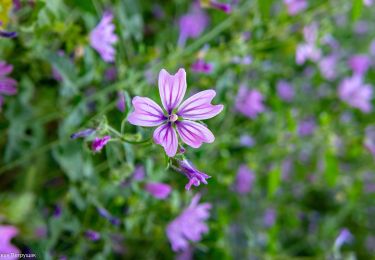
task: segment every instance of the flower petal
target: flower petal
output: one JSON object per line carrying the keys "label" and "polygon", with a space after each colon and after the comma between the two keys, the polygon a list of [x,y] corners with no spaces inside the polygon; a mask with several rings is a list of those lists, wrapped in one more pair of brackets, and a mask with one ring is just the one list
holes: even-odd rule
{"label": "flower petal", "polygon": [[164,69],[161,70],[159,74],[158,84],[161,100],[164,107],[170,115],[171,111],[179,106],[185,94],[187,85],[186,84],[186,73],[184,69],[180,68],[175,75],[171,75]]}
{"label": "flower petal", "polygon": [[182,120],[184,121],[180,121],[176,122],[177,131],[183,142],[190,146],[194,148],[199,148],[203,142],[207,143],[211,143],[214,142],[215,138],[211,131],[207,128],[201,124],[192,121],[186,120]]}
{"label": "flower petal", "polygon": [[178,146],[178,140],[177,135],[175,131],[170,123],[168,123],[158,127],[154,132],[153,136],[154,142],[163,146],[166,153],[169,157],[173,157],[176,154]]}
{"label": "flower petal", "polygon": [[216,93],[214,90],[206,90],[198,93],[185,100],[179,108],[177,114],[185,119],[194,120],[202,120],[211,118],[215,116],[220,113],[223,109],[224,105],[212,105],[211,102],[214,97],[215,97]]}
{"label": "flower petal", "polygon": [[129,122],[134,125],[150,127],[159,125],[164,122],[166,118],[163,113],[163,112],[159,105],[149,98],[137,96],[133,98],[132,103],[135,109],[129,116],[128,119]]}

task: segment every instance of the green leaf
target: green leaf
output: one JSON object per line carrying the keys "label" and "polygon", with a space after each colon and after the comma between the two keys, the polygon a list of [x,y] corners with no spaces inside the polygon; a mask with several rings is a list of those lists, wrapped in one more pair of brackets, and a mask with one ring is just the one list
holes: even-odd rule
{"label": "green leaf", "polygon": [[281,182],[281,171],[280,167],[276,167],[268,173],[268,196],[271,197],[275,194]]}
{"label": "green leaf", "polygon": [[353,0],[352,14],[352,18],[354,22],[355,21],[359,19],[361,15],[363,8],[363,0]]}
{"label": "green leaf", "polygon": [[327,150],[324,157],[324,163],[325,167],[324,174],[326,180],[329,186],[333,187],[336,184],[339,172],[339,169],[337,159],[333,152],[331,150]]}
{"label": "green leaf", "polygon": [[270,17],[270,12],[272,5],[273,0],[258,0],[258,5],[259,11],[263,20],[268,20]]}

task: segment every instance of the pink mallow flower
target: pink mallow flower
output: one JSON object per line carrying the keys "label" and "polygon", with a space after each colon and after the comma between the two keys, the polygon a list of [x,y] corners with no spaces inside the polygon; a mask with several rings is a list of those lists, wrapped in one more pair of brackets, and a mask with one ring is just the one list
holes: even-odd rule
{"label": "pink mallow flower", "polygon": [[208,178],[212,177],[196,169],[188,160],[184,159],[182,160],[178,160],[178,167],[179,165],[178,171],[186,176],[189,180],[185,187],[186,190],[190,190],[190,189],[193,184],[196,188],[197,187],[202,183],[207,184],[207,183],[206,179],[210,179]]}
{"label": "pink mallow flower", "polygon": [[307,1],[305,0],[284,0],[284,3],[287,7],[288,13],[293,16],[303,11],[307,8]]}
{"label": "pink mallow flower", "polygon": [[207,203],[199,204],[198,203],[200,199],[200,195],[195,195],[192,200],[190,205],[178,217],[168,224],[166,231],[167,236],[172,246],[172,250],[176,252],[188,250],[189,246],[189,241],[198,242],[202,239],[202,234],[208,233],[208,227],[204,221],[208,219],[210,215],[211,204]]}
{"label": "pink mallow flower", "polygon": [[94,152],[98,152],[101,151],[111,138],[111,137],[107,135],[108,136],[101,137],[103,138],[96,137],[92,143],[92,149]]}
{"label": "pink mallow flower", "polygon": [[191,9],[190,12],[182,16],[179,20],[179,27],[180,33],[178,41],[178,45],[182,47],[183,46],[185,45],[187,39],[190,38],[196,38],[200,36],[208,25],[209,21],[208,17],[198,4],[193,4]]}
{"label": "pink mallow flower", "polygon": [[[16,227],[8,225],[4,225],[0,226],[0,254],[9,254],[14,253],[12,254],[17,254],[21,253],[19,249],[11,243],[12,238],[16,236],[18,234],[18,230]],[[4,258],[4,259],[11,260],[18,259],[18,257],[9,255],[9,256]]]}
{"label": "pink mallow flower", "polygon": [[361,76],[356,75],[349,78],[345,78],[339,85],[338,92],[340,99],[347,103],[351,106],[357,108],[366,113],[370,112],[372,108],[371,104],[371,100],[373,91],[371,85],[364,84]]}
{"label": "pink mallow flower", "polygon": [[16,89],[17,82],[13,79],[6,76],[13,71],[13,66],[3,61],[0,61],[0,112],[2,107],[3,101],[3,95],[9,96],[14,95],[17,93],[17,87]]}
{"label": "pink mallow flower", "polygon": [[364,75],[367,71],[371,65],[371,58],[366,55],[355,55],[351,57],[350,58],[348,62],[349,67],[351,68],[354,74],[360,75]]}
{"label": "pink mallow flower", "polygon": [[149,98],[137,96],[133,98],[132,103],[135,109],[129,116],[128,120],[131,124],[140,126],[149,127],[160,126],[154,131],[153,138],[156,143],[162,145],[166,153],[170,157],[175,156],[178,146],[178,134],[183,142],[194,148],[199,148],[204,143],[210,143],[214,142],[215,138],[211,131],[202,124],[195,122],[195,120],[203,120],[211,118],[219,114],[223,109],[224,105],[212,105],[211,102],[216,94],[215,90],[207,90],[199,92],[182,102],[187,88],[186,79],[186,73],[184,69],[179,69],[175,75],[171,75],[163,68],[159,74],[159,81],[158,83],[160,96],[165,112],[162,109],[159,105]]}
{"label": "pink mallow flower", "polygon": [[154,182],[155,183],[147,183],[145,186],[145,190],[149,193],[154,197],[162,200],[167,198],[172,190],[171,186],[167,184]]}
{"label": "pink mallow flower", "polygon": [[258,114],[264,112],[266,109],[263,103],[264,98],[263,96],[259,91],[255,90],[250,90],[245,87],[246,86],[241,86],[238,92],[236,99],[235,106],[237,110],[246,116],[252,119],[256,118]]}
{"label": "pink mallow flower", "polygon": [[90,43],[91,47],[95,49],[100,55],[102,59],[106,62],[113,62],[115,59],[115,50],[112,45],[117,42],[118,39],[114,32],[115,28],[114,24],[112,23],[113,17],[112,13],[108,11],[104,13],[102,18],[99,24],[94,28],[90,34]]}
{"label": "pink mallow flower", "polygon": [[244,164],[240,166],[237,172],[237,174],[234,187],[235,191],[239,193],[240,194],[245,194],[250,192],[252,188],[253,183],[255,179],[255,177],[254,173]]}

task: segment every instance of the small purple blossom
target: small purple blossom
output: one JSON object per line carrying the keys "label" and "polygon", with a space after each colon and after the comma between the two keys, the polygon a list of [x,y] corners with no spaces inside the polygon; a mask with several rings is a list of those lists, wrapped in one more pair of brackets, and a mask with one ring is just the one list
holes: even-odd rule
{"label": "small purple blossom", "polygon": [[342,228],[344,229],[341,229],[339,234],[336,239],[334,245],[335,248],[341,248],[342,245],[346,243],[351,243],[354,237],[353,236],[350,231],[346,228]]}
{"label": "small purple blossom", "polygon": [[[0,254],[12,254],[10,253],[19,254],[20,250],[15,246],[11,243],[12,238],[16,236],[18,234],[18,230],[16,227],[8,225],[0,225]],[[9,256],[9,257],[5,259],[12,260],[18,259],[18,257],[14,256]]]}
{"label": "small purple blossom", "polygon": [[253,61],[251,56],[249,55],[243,57],[235,56],[232,58],[232,61],[234,64],[249,65],[253,62],[251,61]]}
{"label": "small purple blossom", "polygon": [[112,223],[113,225],[117,226],[121,224],[121,220],[113,216],[105,209],[104,208],[98,207],[97,209],[100,216],[106,219]]}
{"label": "small purple blossom", "polygon": [[17,82],[13,79],[6,76],[11,73],[13,70],[13,66],[3,61],[0,61],[0,112],[3,102],[3,95],[9,96],[14,95],[17,93]]}
{"label": "small purple blossom", "polygon": [[239,90],[236,98],[235,107],[237,110],[246,116],[252,119],[256,118],[258,114],[264,112],[266,109],[263,103],[264,98],[263,96],[259,91],[255,90],[251,90],[242,85]]}
{"label": "small purple blossom", "polygon": [[162,109],[159,105],[149,98],[136,96],[132,101],[135,110],[129,115],[128,120],[131,124],[140,126],[149,127],[159,126],[154,132],[153,137],[155,143],[162,145],[168,157],[173,157],[177,153],[178,145],[178,138],[177,133],[184,143],[194,148],[199,148],[204,143],[210,143],[214,142],[215,138],[211,131],[202,124],[195,122],[197,120],[203,120],[211,118],[219,114],[223,109],[224,105],[212,105],[211,102],[216,94],[215,90],[208,90],[202,91],[194,95],[182,102],[186,91],[186,73],[184,69],[179,69],[175,75],[170,75],[164,68],[159,74],[159,91],[162,103],[166,113]]}
{"label": "small purple blossom", "polygon": [[315,45],[308,43],[298,44],[296,51],[296,62],[298,65],[302,65],[303,64],[308,60],[314,61],[315,62],[319,60],[321,56],[321,51]]}
{"label": "small purple blossom", "polygon": [[321,74],[324,78],[328,80],[332,80],[336,78],[336,74],[337,74],[336,70],[337,60],[338,59],[337,55],[333,54],[330,55],[325,57],[323,57],[319,62],[319,69]]}
{"label": "small purple blossom", "polygon": [[85,233],[86,238],[92,241],[97,241],[101,238],[100,233],[97,232],[93,230],[87,230]]}
{"label": "small purple blossom", "polygon": [[263,217],[263,222],[266,227],[272,227],[274,224],[276,220],[276,213],[275,209],[271,208],[268,208],[265,212],[264,216]]}
{"label": "small purple blossom", "polygon": [[188,178],[189,180],[185,187],[186,190],[190,190],[191,186],[193,185],[197,187],[202,183],[207,184],[206,178],[207,179],[212,177],[196,169],[190,162],[185,159],[183,160],[178,160],[179,166],[178,170]]}
{"label": "small purple blossom", "polygon": [[301,136],[301,137],[310,135],[314,133],[316,127],[316,123],[314,118],[308,118],[299,122],[298,127],[298,135]]}
{"label": "small purple blossom", "polygon": [[171,186],[167,184],[154,182],[155,183],[147,183],[145,186],[145,190],[151,194],[154,197],[162,200],[167,198],[172,190]]}
{"label": "small purple blossom", "polygon": [[143,166],[141,165],[137,165],[135,168],[134,172],[133,173],[133,180],[140,181],[142,181],[145,177],[145,171]]}
{"label": "small purple blossom", "polygon": [[363,0],[363,2],[366,6],[370,6],[375,2],[372,0]]}
{"label": "small purple blossom", "polygon": [[242,164],[239,168],[237,172],[237,174],[234,187],[235,191],[239,193],[240,194],[244,194],[248,193],[252,190],[252,186],[255,179],[255,176],[253,172],[244,164]]}
{"label": "small purple blossom", "polygon": [[295,94],[293,86],[288,82],[283,80],[277,82],[277,93],[279,97],[283,100],[287,102],[291,102],[293,99]]}
{"label": "small purple blossom", "polygon": [[117,107],[117,109],[121,112],[125,112],[126,104],[125,97],[124,93],[120,92],[118,94]]}
{"label": "small purple blossom", "polygon": [[255,141],[254,138],[253,138],[249,135],[244,134],[240,136],[240,142],[241,146],[246,147],[251,147],[255,145]]}
{"label": "small purple blossom", "polygon": [[338,92],[340,99],[347,103],[351,106],[359,109],[365,113],[369,113],[372,109],[371,100],[373,91],[371,85],[364,84],[361,76],[355,75],[349,78],[345,78],[339,85]]}
{"label": "small purple blossom", "polygon": [[59,218],[61,216],[62,212],[62,208],[60,204],[56,204],[54,208],[53,215],[55,218]]}
{"label": "small purple blossom", "polygon": [[90,43],[92,47],[99,53],[102,59],[106,62],[113,62],[115,59],[115,50],[112,45],[116,43],[118,39],[114,32],[115,28],[114,24],[112,23],[113,17],[112,13],[108,11],[104,13],[102,18],[99,24],[94,28],[90,34]]}
{"label": "small purple blossom", "polygon": [[92,149],[94,152],[98,152],[103,149],[103,148],[108,142],[111,138],[111,137],[107,135],[108,136],[101,137],[103,138],[96,137],[92,143]]}
{"label": "small purple blossom", "polygon": [[107,81],[112,82],[116,80],[117,76],[117,68],[114,66],[113,66],[109,67],[109,68],[105,70],[104,76]]}
{"label": "small purple blossom", "polygon": [[370,125],[372,126],[368,126],[365,130],[365,135],[364,146],[369,150],[371,154],[375,157],[375,125]]}
{"label": "small purple blossom", "polygon": [[13,38],[17,37],[17,33],[16,32],[12,32],[4,31],[0,30],[0,37],[7,38]]}
{"label": "small purple blossom", "polygon": [[198,4],[193,4],[190,11],[186,14],[181,17],[179,21],[179,27],[180,33],[178,41],[178,45],[182,47],[185,45],[187,39],[190,38],[196,38],[200,36],[208,25],[209,21],[208,17]]}
{"label": "small purple blossom", "polygon": [[209,2],[209,6],[212,8],[222,11],[228,14],[232,12],[232,8],[231,4],[227,3],[222,3],[215,0],[210,0]]}
{"label": "small purple blossom", "polygon": [[354,28],[355,33],[359,35],[365,35],[368,31],[369,29],[369,25],[367,21],[359,20],[361,21],[357,21]]}
{"label": "small purple blossom", "polygon": [[91,128],[88,128],[72,134],[70,137],[72,138],[70,139],[84,138],[89,136],[96,132],[96,130]]}
{"label": "small purple blossom", "polygon": [[287,7],[288,14],[293,16],[303,11],[307,8],[307,1],[305,0],[284,0],[284,3]]}
{"label": "small purple blossom", "polygon": [[201,73],[208,74],[212,73],[213,69],[213,65],[211,63],[207,63],[206,61],[202,59],[199,59],[195,61],[191,66],[192,71],[196,73]]}
{"label": "small purple blossom", "polygon": [[192,200],[191,203],[178,217],[168,224],[166,231],[167,236],[171,244],[172,250],[176,252],[188,250],[189,246],[189,241],[198,242],[202,239],[202,235],[208,232],[208,227],[205,222],[209,217],[210,215],[211,204],[207,203],[198,204],[200,199],[200,195],[195,195]]}
{"label": "small purple blossom", "polygon": [[354,74],[360,75],[360,76],[365,74],[371,65],[371,59],[366,55],[355,55],[351,57],[350,58],[348,62],[349,67],[351,68]]}

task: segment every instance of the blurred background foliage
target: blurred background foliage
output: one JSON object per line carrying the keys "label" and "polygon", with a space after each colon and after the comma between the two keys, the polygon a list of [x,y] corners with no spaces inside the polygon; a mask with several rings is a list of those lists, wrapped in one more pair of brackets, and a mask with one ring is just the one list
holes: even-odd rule
{"label": "blurred background foliage", "polygon": [[[340,80],[351,74],[345,61],[352,54],[367,53],[371,41],[375,39],[374,6],[366,8],[361,1],[321,0],[308,1],[308,8],[296,16],[289,15],[283,2],[275,0],[247,0],[233,3],[233,12],[229,14],[213,9],[205,9],[211,22],[199,38],[188,40],[184,48],[177,46],[179,17],[188,12],[191,0],[147,1],[118,0],[106,1],[55,0],[51,1],[21,1],[22,9],[11,11],[11,1],[1,1],[0,18],[7,29],[19,33],[15,39],[0,39],[0,59],[15,66],[11,76],[18,81],[18,95],[7,98],[0,115],[0,221],[16,226],[20,231],[14,242],[21,250],[34,252],[42,259],[57,259],[65,256],[69,259],[171,259],[175,257],[165,234],[165,226],[177,216],[197,191],[203,195],[201,200],[214,205],[208,222],[210,230],[199,243],[194,244],[194,259],[330,259],[370,259],[374,254],[374,192],[365,192],[365,186],[374,183],[374,156],[363,146],[366,127],[374,123],[374,113],[363,113],[338,100],[337,89]],[[226,109],[218,116],[206,122],[216,137],[214,144],[207,144],[198,149],[187,148],[186,156],[202,171],[212,176],[208,184],[188,191],[184,189],[185,179],[167,167],[163,150],[160,146],[110,142],[101,153],[92,153],[89,142],[69,139],[71,134],[85,128],[107,123],[120,131],[122,121],[132,109],[131,98],[136,95],[146,96],[158,101],[157,74],[162,67],[173,73],[181,66],[187,70],[188,93],[213,88],[218,92],[214,102],[224,104]],[[300,66],[295,63],[295,49],[303,40],[303,28],[314,21],[319,23],[318,39],[331,36],[341,45],[342,59],[336,66],[339,76],[334,80],[326,80],[312,61]],[[112,10],[118,38],[114,64],[105,63],[89,44],[89,33],[96,26],[105,10]],[[254,119],[247,118],[235,109],[236,97],[240,84],[259,91],[265,96],[266,111]],[[157,200],[143,190],[144,181],[135,181],[131,178],[136,166],[144,166],[147,181],[157,181],[170,184],[174,189],[167,200]],[[246,164],[256,175],[251,192],[240,196],[232,187],[240,164]],[[296,93],[292,102],[283,102],[277,94],[276,85],[281,78],[292,83]],[[354,241],[335,252],[334,241],[344,226],[354,235]],[[192,73],[190,67],[201,55],[214,66],[211,74]],[[132,137],[150,138],[152,130],[125,124],[125,133]],[[298,135],[298,124],[307,118],[313,118],[316,125],[312,134],[305,136]],[[121,220],[121,225],[114,225],[100,215],[97,209],[102,207]],[[125,113],[116,109],[118,90],[126,94]],[[264,225],[264,215],[269,208],[276,212],[275,222],[270,226]],[[84,234],[90,229],[100,232],[102,239],[96,242],[89,241]],[[250,135],[256,143],[251,147],[241,146],[240,137],[245,134]],[[234,63],[232,58],[251,56],[251,64]],[[375,85],[375,71],[370,68],[365,81]],[[357,23],[367,23],[366,34],[356,33]],[[106,71],[114,67],[118,73],[115,80],[106,77]],[[53,69],[62,77],[59,82],[53,77]],[[331,50],[322,44],[322,53],[327,54]],[[244,39],[244,33],[251,33],[250,40]]]}

